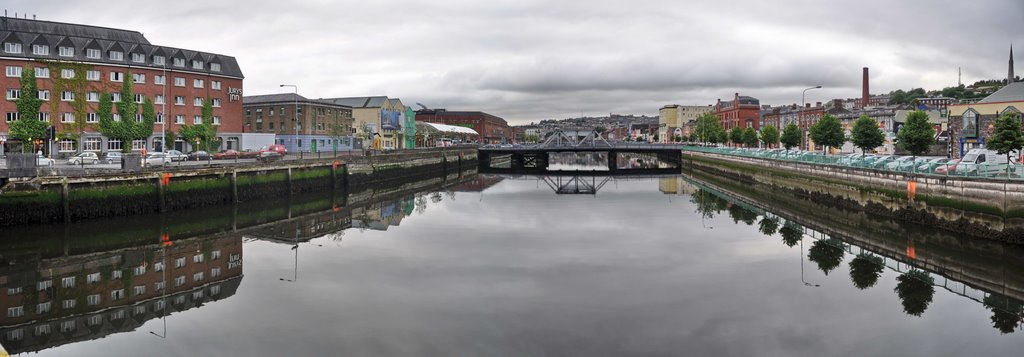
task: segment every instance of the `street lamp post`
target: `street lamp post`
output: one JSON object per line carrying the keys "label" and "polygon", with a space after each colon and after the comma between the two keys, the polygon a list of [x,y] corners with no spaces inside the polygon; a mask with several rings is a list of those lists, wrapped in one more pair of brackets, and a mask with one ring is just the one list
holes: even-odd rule
{"label": "street lamp post", "polygon": [[295,108],[293,114],[293,118],[294,122],[293,125],[295,133],[294,143],[296,143],[296,151],[299,151],[298,146],[298,141],[299,131],[298,126],[299,122],[298,111],[298,100],[297,85],[287,84],[281,84],[280,87],[292,87],[295,92],[294,104]]}
{"label": "street lamp post", "polygon": [[166,72],[166,60],[164,60],[163,67],[163,77],[162,94],[163,98],[161,102],[162,109],[160,114],[161,122],[161,144],[162,152],[167,152],[166,145],[167,145],[166,138],[166,103],[167,99],[166,92],[167,85]]}
{"label": "street lamp post", "polygon": [[[805,99],[806,92],[809,90],[822,88],[821,84],[816,86],[807,88],[802,91],[801,101],[801,105],[799,110],[804,110],[806,104]],[[805,148],[806,150],[806,143],[808,142],[807,137],[807,133],[806,129],[802,128],[804,133],[803,135],[804,139]],[[798,121],[799,119],[799,111],[798,113]]]}

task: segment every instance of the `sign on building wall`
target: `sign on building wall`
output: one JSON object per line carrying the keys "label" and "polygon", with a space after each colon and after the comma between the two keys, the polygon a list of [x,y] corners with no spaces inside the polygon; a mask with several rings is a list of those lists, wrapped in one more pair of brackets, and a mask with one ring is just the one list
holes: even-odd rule
{"label": "sign on building wall", "polygon": [[401,113],[396,111],[382,110],[381,113],[381,128],[384,130],[396,130],[401,128]]}
{"label": "sign on building wall", "polygon": [[229,101],[233,102],[241,100],[242,96],[242,90],[241,88],[237,88],[229,87],[228,91],[227,92],[229,96]]}

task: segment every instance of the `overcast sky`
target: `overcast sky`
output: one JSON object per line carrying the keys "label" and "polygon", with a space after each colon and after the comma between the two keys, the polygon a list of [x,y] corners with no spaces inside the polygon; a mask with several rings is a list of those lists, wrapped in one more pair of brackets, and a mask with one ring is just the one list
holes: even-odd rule
{"label": "overcast sky", "polygon": [[300,94],[310,98],[382,95],[399,98],[407,105],[422,104],[454,110],[482,110],[516,123],[610,113],[654,115],[665,104],[708,105],[737,93],[758,97],[763,104],[799,103],[802,89],[819,84],[825,88],[807,93],[807,102],[860,96],[861,67],[870,67],[872,93],[917,87],[936,89],[957,84],[957,68],[961,66],[965,83],[988,78],[1005,78],[1010,42],[1018,42],[1018,76],[1024,71],[1024,0],[936,1],[916,0],[804,1],[782,0],[712,1],[669,1],[441,0],[430,2],[391,0],[335,1],[287,1],[241,0],[150,2],[113,0],[50,1],[46,0],[13,0],[2,5],[10,14],[35,14],[39,19],[138,30],[155,44],[236,56],[245,75],[245,95],[285,92],[282,83],[298,84]]}

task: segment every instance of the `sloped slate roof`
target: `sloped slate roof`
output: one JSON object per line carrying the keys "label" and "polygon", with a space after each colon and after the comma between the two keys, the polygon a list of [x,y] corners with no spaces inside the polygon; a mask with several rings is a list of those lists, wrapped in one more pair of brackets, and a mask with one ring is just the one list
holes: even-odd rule
{"label": "sloped slate roof", "polygon": [[280,93],[278,94],[259,95],[249,96],[243,96],[243,105],[282,102],[309,101],[308,99],[300,95],[293,93]]}
{"label": "sloped slate roof", "polygon": [[369,97],[355,97],[333,98],[320,99],[323,101],[341,105],[349,106],[353,108],[377,108],[382,107],[388,98],[385,96],[373,96]]}
{"label": "sloped slate roof", "polygon": [[[212,75],[220,75],[243,78],[243,73],[234,57],[153,45],[139,32],[86,25],[61,23],[46,21],[0,17],[0,40],[20,43],[24,46],[21,54],[3,54],[7,57],[17,57],[31,59],[39,58],[109,64],[127,65],[134,67],[162,68],[166,66],[154,64],[152,56],[162,48],[167,62],[166,69],[206,73]],[[31,44],[45,42],[50,48],[49,55],[36,55],[32,53]],[[135,48],[142,48],[147,54],[144,64],[132,61],[130,53],[138,53]],[[71,44],[75,49],[71,57],[59,56],[58,46],[67,46]],[[98,48],[103,52],[100,59],[86,57],[86,48]],[[112,49],[124,52],[124,59],[120,61],[108,59],[108,52]],[[171,60],[172,56],[179,53],[181,58],[186,59],[186,65],[182,67],[174,67]],[[193,69],[190,62],[193,58],[204,61],[204,69]],[[210,63],[220,63],[220,71],[210,70]]]}
{"label": "sloped slate roof", "polygon": [[1024,82],[1015,82],[1003,87],[990,95],[979,101],[978,103],[1010,102],[1011,101],[1024,101]]}

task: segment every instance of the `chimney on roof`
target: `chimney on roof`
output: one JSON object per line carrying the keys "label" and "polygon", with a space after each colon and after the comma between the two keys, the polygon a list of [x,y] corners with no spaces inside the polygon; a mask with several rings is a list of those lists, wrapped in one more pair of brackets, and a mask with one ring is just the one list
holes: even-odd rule
{"label": "chimney on roof", "polygon": [[833,108],[841,108],[843,107],[841,99],[833,99]]}
{"label": "chimney on roof", "polygon": [[805,108],[810,108],[811,106],[811,104],[809,103],[805,103]]}
{"label": "chimney on roof", "polygon": [[817,107],[821,107],[822,103],[823,102],[818,101],[820,102],[816,102],[815,106]]}
{"label": "chimney on roof", "polygon": [[867,107],[869,103],[870,96],[869,91],[869,68],[864,66],[863,71],[862,94],[862,98],[861,107]]}

